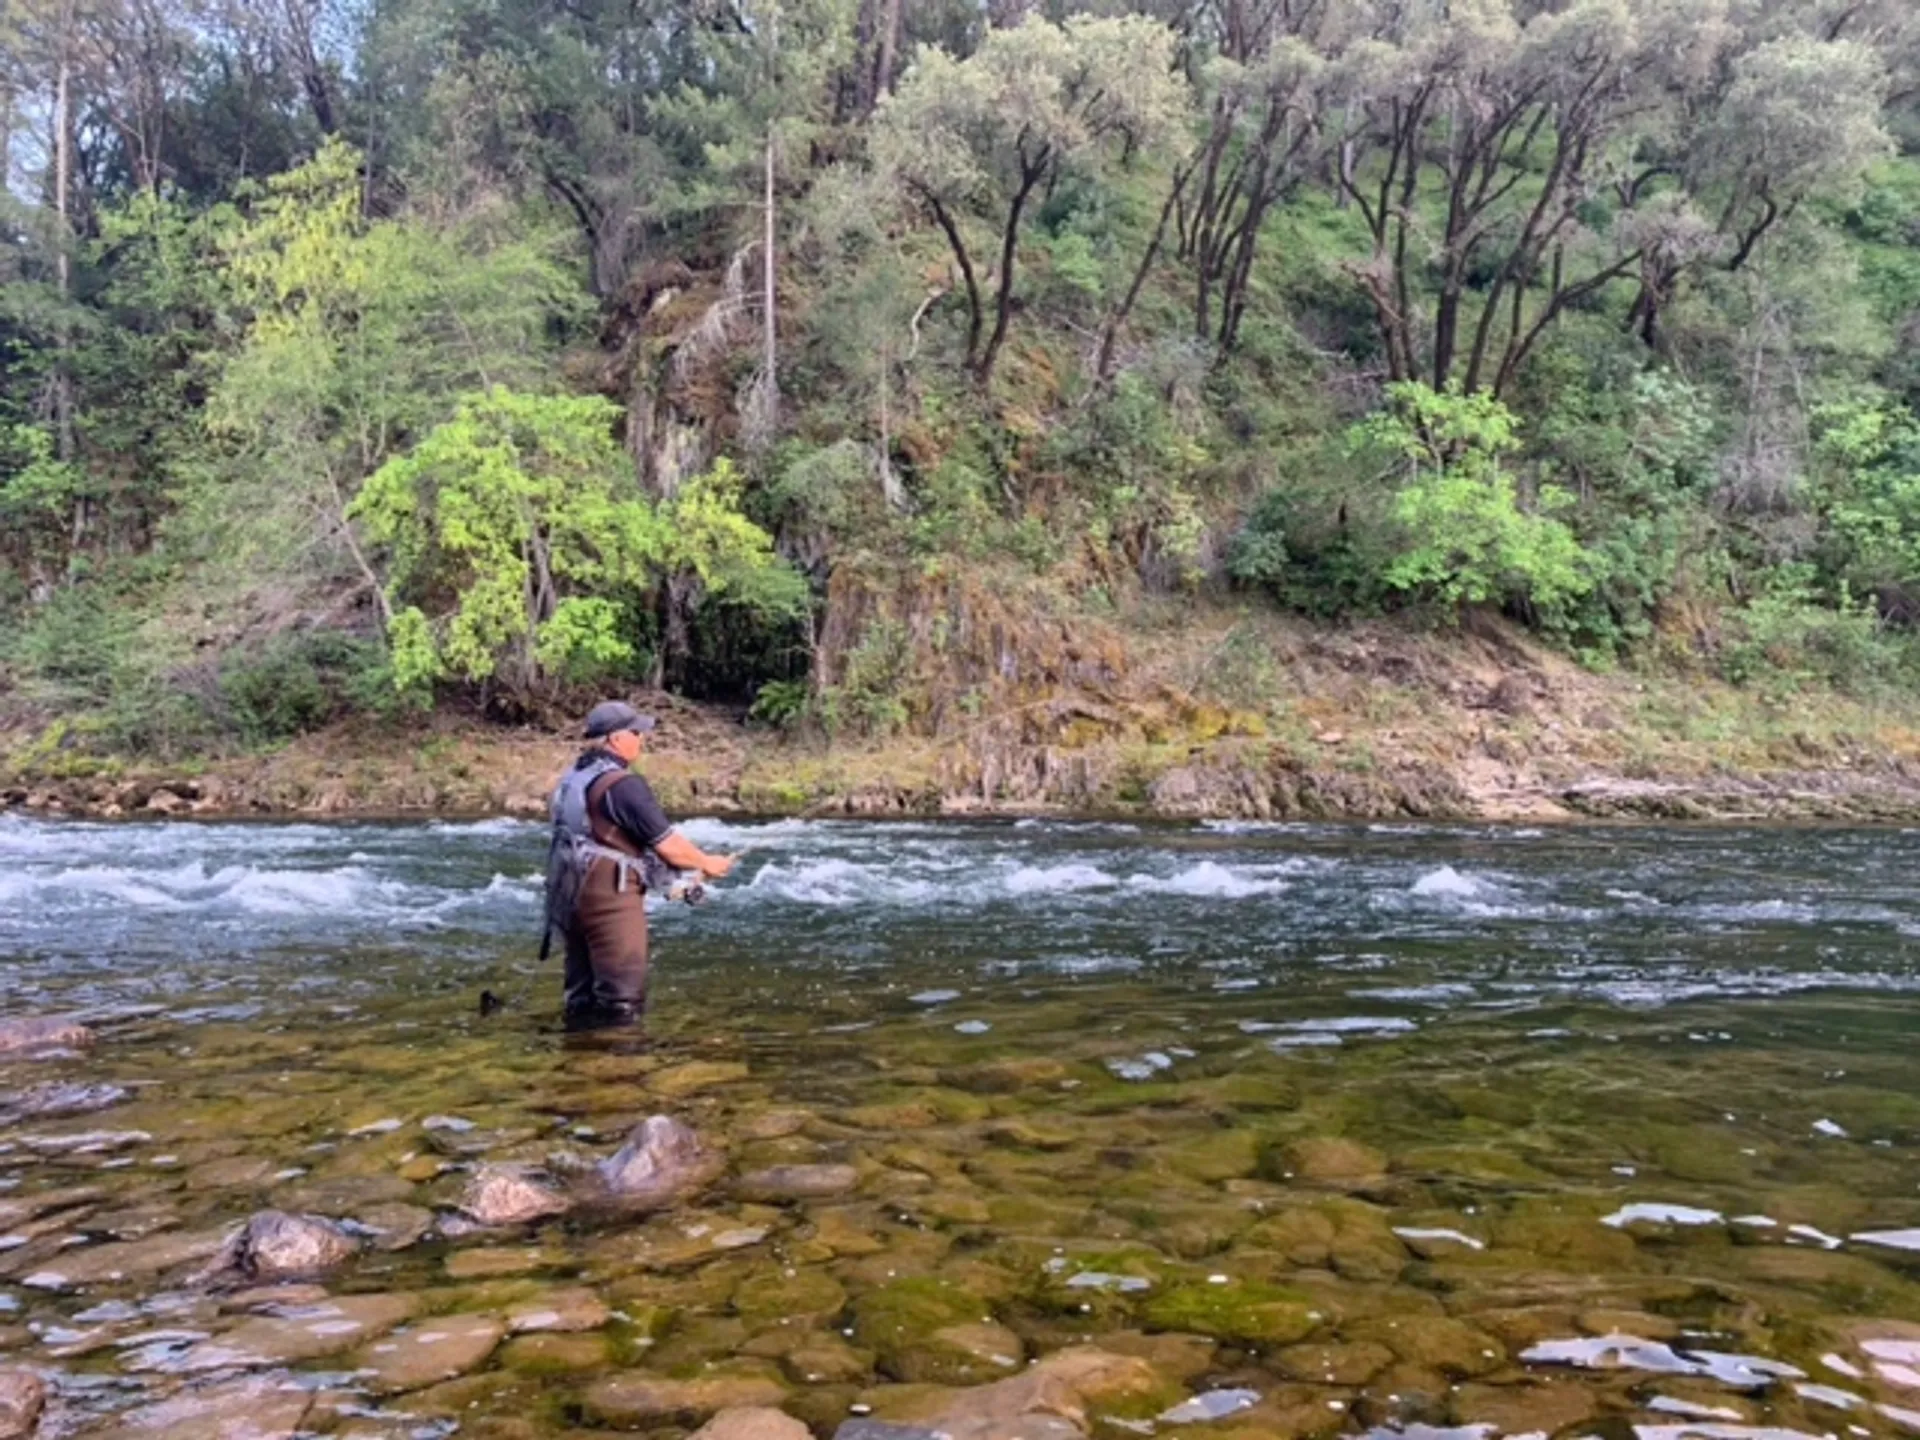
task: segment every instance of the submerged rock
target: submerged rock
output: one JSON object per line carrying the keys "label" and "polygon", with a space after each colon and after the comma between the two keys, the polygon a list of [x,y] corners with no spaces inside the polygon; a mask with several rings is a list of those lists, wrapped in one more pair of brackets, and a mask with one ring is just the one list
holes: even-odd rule
{"label": "submerged rock", "polygon": [[83,1024],[66,1017],[27,1017],[15,1019],[0,1020],[0,1057],[22,1057],[45,1051],[83,1049],[91,1046],[95,1039],[94,1032]]}
{"label": "submerged rock", "polygon": [[300,1363],[344,1352],[377,1337],[408,1319],[419,1306],[410,1295],[386,1293],[342,1296],[316,1304],[284,1307],[279,1315],[254,1317],[220,1336],[199,1343],[186,1353],[178,1368],[188,1372]]}
{"label": "submerged rock", "polygon": [[523,1224],[564,1213],[571,1207],[566,1197],[542,1184],[528,1167],[505,1165],[485,1165],[471,1178],[459,1202],[460,1210],[483,1226],[506,1226]]}
{"label": "submerged rock", "polygon": [[701,1188],[716,1177],[724,1161],[707,1149],[693,1129],[673,1117],[657,1114],[647,1118],[632,1131],[622,1148],[596,1168],[597,1178],[607,1194],[629,1207],[663,1207]]}
{"label": "submerged rock", "polygon": [[250,1281],[272,1281],[317,1276],[350,1259],[359,1250],[359,1242],[334,1222],[315,1215],[291,1215],[274,1209],[257,1212],[231,1237],[210,1269],[210,1278],[225,1275]]}
{"label": "submerged rock", "polygon": [[300,1431],[314,1405],[314,1395],[283,1371],[233,1380],[185,1391],[152,1405],[131,1412],[106,1431],[103,1440],[203,1440],[216,1436],[223,1440],[290,1440]]}
{"label": "submerged rock", "polygon": [[535,1298],[511,1307],[506,1316],[509,1331],[514,1334],[591,1331],[605,1325],[610,1317],[609,1308],[594,1292],[583,1287],[547,1289]]}
{"label": "submerged rock", "polygon": [[356,1358],[356,1368],[364,1372],[370,1388],[379,1393],[397,1393],[419,1389],[468,1373],[486,1361],[506,1333],[503,1321],[487,1315],[459,1314],[430,1319],[415,1328],[395,1334],[367,1346]]}
{"label": "submerged rock", "polygon": [[786,1386],[768,1370],[742,1364],[734,1367],[734,1373],[718,1373],[684,1381],[634,1371],[612,1376],[589,1387],[583,1396],[586,1415],[597,1423],[634,1427],[680,1419],[701,1418],[736,1409],[776,1406],[786,1395]]}
{"label": "submerged rock", "polygon": [[811,1433],[805,1424],[779,1410],[768,1407],[741,1407],[722,1411],[693,1434],[692,1440],[811,1440]]}
{"label": "submerged rock", "polygon": [[23,1440],[33,1434],[45,1404],[46,1386],[39,1376],[29,1371],[18,1369],[0,1369],[0,1440]]}
{"label": "submerged rock", "polygon": [[48,1082],[17,1091],[0,1094],[0,1125],[16,1123],[21,1120],[65,1117],[91,1113],[108,1108],[126,1099],[130,1093],[122,1087],[107,1083]]}
{"label": "submerged rock", "polygon": [[835,1434],[838,1440],[916,1440],[929,1431],[952,1440],[991,1440],[1018,1435],[1023,1440],[1070,1440],[1085,1433],[1093,1415],[1117,1409],[1155,1413],[1185,1398],[1182,1390],[1140,1357],[1118,1354],[1091,1346],[1077,1346],[1051,1354],[1012,1377],[957,1391],[930,1391],[924,1399],[903,1404],[895,1418],[909,1424],[883,1426],[871,1421],[849,1421]]}
{"label": "submerged rock", "polygon": [[741,1176],[734,1187],[742,1196],[751,1200],[773,1202],[835,1197],[852,1190],[858,1182],[858,1172],[853,1166],[844,1164],[800,1164],[768,1167]]}

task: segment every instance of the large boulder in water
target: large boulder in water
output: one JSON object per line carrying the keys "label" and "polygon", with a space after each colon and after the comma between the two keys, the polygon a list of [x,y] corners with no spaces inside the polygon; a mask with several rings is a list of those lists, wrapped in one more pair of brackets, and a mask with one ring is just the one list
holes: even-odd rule
{"label": "large boulder in water", "polygon": [[45,1403],[46,1385],[37,1374],[21,1369],[0,1369],[0,1440],[23,1440],[33,1434]]}
{"label": "large boulder in water", "polygon": [[708,1150],[692,1128],[668,1115],[653,1115],[632,1130],[624,1147],[597,1167],[598,1180],[605,1194],[628,1208],[661,1208],[703,1187],[716,1178],[724,1164],[724,1158]]}
{"label": "large boulder in water", "polygon": [[316,1215],[292,1215],[276,1210],[261,1210],[227,1241],[211,1272],[264,1282],[307,1277],[324,1273],[351,1258],[359,1249],[359,1241],[333,1222]]}
{"label": "large boulder in water", "polygon": [[508,1226],[524,1224],[564,1213],[570,1208],[565,1196],[543,1184],[528,1167],[501,1164],[483,1165],[470,1180],[459,1203],[460,1210],[482,1226]]}
{"label": "large boulder in water", "polygon": [[72,1019],[61,1017],[28,1017],[15,1019],[0,1019],[0,1057],[26,1056],[48,1050],[75,1050],[90,1047],[94,1042],[94,1033],[86,1026]]}

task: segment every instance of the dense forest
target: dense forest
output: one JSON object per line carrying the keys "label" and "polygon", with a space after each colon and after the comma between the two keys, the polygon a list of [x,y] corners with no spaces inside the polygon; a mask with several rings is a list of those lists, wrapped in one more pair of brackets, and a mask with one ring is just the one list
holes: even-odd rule
{"label": "dense forest", "polygon": [[[520,719],[599,686],[653,683],[814,732],[868,734],[938,722],[912,684],[973,591],[1119,622],[1225,603],[1438,628],[1497,612],[1593,668],[1686,664],[1735,684],[1771,677],[1862,692],[1920,689],[1920,11],[1910,0],[143,0],[0,0],[0,708],[100,749],[176,756],[274,742],[350,714],[453,704]],[[991,703],[992,663],[956,704]]]}

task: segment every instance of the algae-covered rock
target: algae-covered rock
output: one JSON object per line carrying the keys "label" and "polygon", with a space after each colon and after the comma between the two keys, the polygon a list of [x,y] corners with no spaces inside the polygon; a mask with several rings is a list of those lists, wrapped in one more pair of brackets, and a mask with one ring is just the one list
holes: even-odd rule
{"label": "algae-covered rock", "polygon": [[1587,1387],[1574,1383],[1552,1381],[1515,1385],[1463,1384],[1452,1394],[1450,1405],[1451,1419],[1460,1426],[1491,1425],[1501,1434],[1518,1435],[1535,1433],[1551,1435],[1593,1419],[1597,1408],[1594,1395]]}
{"label": "algae-covered rock", "polygon": [[1506,1352],[1499,1340],[1466,1322],[1446,1316],[1412,1315],[1376,1319],[1351,1328],[1352,1338],[1370,1340],[1388,1347],[1396,1357],[1413,1365],[1458,1379],[1476,1377],[1497,1369],[1506,1362]]}
{"label": "algae-covered rock", "polygon": [[378,1393],[403,1393],[457,1377],[479,1367],[492,1354],[506,1331],[502,1321],[492,1316],[465,1314],[439,1317],[370,1344],[355,1357],[355,1364],[369,1388]]}
{"label": "algae-covered rock", "polygon": [[1160,1329],[1193,1332],[1256,1347],[1278,1347],[1304,1339],[1320,1326],[1324,1317],[1305,1292],[1261,1284],[1227,1282],[1182,1284],[1148,1299],[1141,1313],[1149,1325]]}
{"label": "algae-covered rock", "polygon": [[185,1372],[281,1364],[294,1364],[342,1353],[405,1322],[418,1308],[418,1301],[406,1294],[380,1293],[339,1297],[309,1305],[287,1307],[278,1315],[253,1317],[229,1332],[194,1345],[177,1364]]}
{"label": "algae-covered rock", "polygon": [[750,1325],[787,1324],[810,1328],[834,1318],[846,1305],[846,1292],[837,1280],[821,1269],[798,1269],[790,1273],[780,1270],[764,1270],[749,1275],[735,1289],[730,1300],[736,1313]]}
{"label": "algae-covered rock", "polygon": [[580,1332],[597,1329],[606,1324],[610,1316],[609,1308],[593,1291],[580,1287],[547,1288],[531,1299],[509,1307],[506,1312],[507,1328],[511,1334]]}
{"label": "algae-covered rock", "polygon": [[1047,1125],[1016,1116],[990,1122],[983,1132],[986,1139],[997,1145],[1048,1152],[1064,1151],[1073,1147],[1081,1139],[1075,1132],[1064,1127]]}
{"label": "algae-covered rock", "polygon": [[558,1376],[596,1371],[606,1368],[612,1358],[612,1346],[607,1336],[594,1333],[535,1333],[519,1335],[507,1341],[500,1351],[500,1363],[508,1369],[535,1376]]}
{"label": "algae-covered rock", "polygon": [[1362,1341],[1358,1342],[1310,1343],[1283,1348],[1273,1358],[1278,1369],[1290,1378],[1302,1382],[1346,1386],[1363,1386],[1395,1361],[1395,1353],[1383,1344]]}
{"label": "algae-covered rock", "polygon": [[807,1385],[862,1383],[870,1378],[873,1366],[873,1356],[849,1344],[839,1335],[823,1332],[805,1333],[778,1357],[785,1372],[795,1383]]}
{"label": "algae-covered rock", "polygon": [[958,1440],[1064,1440],[1080,1434],[1098,1415],[1142,1419],[1179,1400],[1181,1392],[1144,1359],[1089,1346],[1076,1346],[1050,1354],[1018,1374],[992,1383],[952,1391],[932,1387],[916,1392],[907,1387],[886,1400],[880,1412],[892,1421],[904,1421]]}
{"label": "algae-covered rock", "polygon": [[1258,1132],[1247,1128],[1215,1128],[1162,1147],[1157,1158],[1165,1168],[1181,1176],[1208,1183],[1253,1176],[1260,1167],[1263,1141]]}
{"label": "algae-covered rock", "polygon": [[314,1395],[286,1372],[276,1371],[189,1389],[131,1412],[103,1431],[89,1432],[97,1440],[277,1440],[290,1440],[301,1430],[314,1405]]}
{"label": "algae-covered rock", "polygon": [[858,1171],[852,1165],[838,1164],[774,1166],[744,1174],[735,1183],[735,1190],[747,1199],[772,1203],[809,1199],[832,1198],[852,1190],[859,1181]]}
{"label": "algae-covered rock", "polygon": [[1293,1179],[1308,1184],[1344,1189],[1364,1189],[1378,1185],[1386,1179],[1387,1162],[1381,1153],[1359,1142],[1340,1137],[1313,1137],[1294,1141],[1266,1159],[1264,1168],[1271,1178]]}
{"label": "algae-covered rock", "polygon": [[611,1376],[588,1387],[581,1400],[586,1416],[596,1423],[632,1427],[701,1420],[728,1409],[778,1406],[788,1389],[766,1361],[729,1362],[724,1372],[707,1374],[695,1379],[677,1379],[636,1371]]}
{"label": "algae-covered rock", "polygon": [[722,1411],[695,1432],[691,1440],[811,1440],[811,1433],[805,1424],[777,1409],[766,1407],[744,1407]]}
{"label": "algae-covered rock", "polygon": [[875,1352],[881,1370],[901,1381],[940,1384],[968,1384],[994,1377],[998,1368],[967,1347],[943,1342],[935,1338],[945,1329],[991,1322],[985,1302],[950,1281],[929,1277],[908,1277],[895,1280],[859,1297],[853,1305],[854,1337],[859,1344]]}
{"label": "algae-covered rock", "polygon": [[1070,1068],[1058,1059],[1042,1056],[1004,1058],[961,1069],[947,1070],[940,1077],[946,1085],[967,1091],[990,1094],[1009,1093],[1028,1088],[1055,1087],[1071,1076]]}
{"label": "algae-covered rock", "polygon": [[692,1061],[656,1072],[647,1079],[647,1086],[654,1093],[671,1098],[680,1098],[701,1090],[739,1082],[747,1078],[750,1072],[748,1066],[738,1062]]}

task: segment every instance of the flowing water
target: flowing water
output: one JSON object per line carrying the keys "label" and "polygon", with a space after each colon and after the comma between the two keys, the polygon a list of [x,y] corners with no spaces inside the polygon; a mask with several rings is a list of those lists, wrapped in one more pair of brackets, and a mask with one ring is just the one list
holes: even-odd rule
{"label": "flowing water", "polygon": [[[655,909],[655,986],[645,1034],[566,1038],[557,1029],[558,965],[532,962],[544,834],[532,824],[96,825],[0,818],[0,1015],[84,1014],[100,1035],[90,1053],[0,1064],[0,1362],[39,1370],[55,1392],[48,1433],[240,1434],[219,1406],[248,1406],[257,1431],[396,1436],[682,1433],[722,1403],[773,1399],[826,1435],[848,1415],[917,1416],[967,1402],[925,1385],[980,1386],[1081,1342],[1146,1360],[1157,1384],[1093,1406],[1097,1432],[1298,1435],[1452,1427],[1469,1440],[1541,1432],[1667,1440],[1920,1432],[1920,832],[1792,831],[692,822],[699,843],[751,853],[705,906]],[[577,1169],[651,1112],[676,1114],[727,1155],[729,1172],[670,1212],[626,1217],[588,1210],[517,1230],[472,1233],[453,1210],[473,1167],[493,1160]],[[365,1241],[359,1255],[314,1286],[245,1291],[195,1280],[226,1230],[266,1206],[336,1216]],[[837,1193],[768,1197],[738,1179],[772,1165],[852,1166]],[[511,1003],[482,1019],[483,986]]]}

